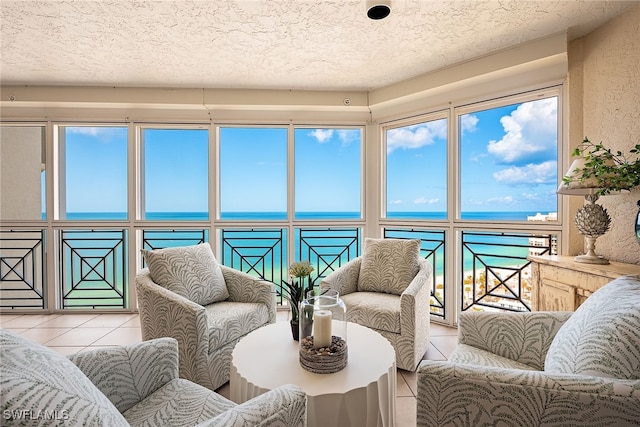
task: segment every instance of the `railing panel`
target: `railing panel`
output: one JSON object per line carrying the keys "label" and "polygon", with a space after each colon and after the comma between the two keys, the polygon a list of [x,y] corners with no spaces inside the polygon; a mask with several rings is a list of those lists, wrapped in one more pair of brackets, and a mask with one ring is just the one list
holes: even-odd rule
{"label": "railing panel", "polygon": [[81,308],[104,309],[127,308],[128,298],[127,230],[98,229],[86,230],[74,230],[59,230],[59,277],[61,289],[61,308],[66,309]]}
{"label": "railing panel", "polygon": [[421,256],[428,260],[431,264],[433,269],[430,304],[430,308],[431,314],[440,317],[445,318],[446,311],[445,300],[446,279],[445,272],[446,261],[445,259],[446,235],[444,230],[419,229],[409,228],[385,228],[383,232],[385,238],[418,239],[421,243]]}
{"label": "railing panel", "polygon": [[[280,287],[287,276],[287,257],[286,253],[287,237],[287,230],[283,228],[238,228],[234,229],[220,229],[221,253],[221,264],[242,271],[260,279],[272,282]],[[282,303],[283,299],[279,298],[278,303]]]}
{"label": "railing panel", "polygon": [[461,236],[462,255],[461,310],[488,310],[531,311],[531,268],[527,256],[534,253],[540,255],[552,253],[557,239],[556,235],[539,235],[520,233],[462,231]]}
{"label": "railing panel", "polygon": [[[197,245],[209,241],[209,234],[208,230],[200,229],[154,229],[150,230],[142,230],[142,248],[148,250],[153,250],[171,247]],[[146,267],[146,261],[142,259],[143,267]]]}
{"label": "railing panel", "polygon": [[296,228],[295,254],[296,260],[308,260],[315,269],[309,277],[312,285],[319,285],[319,279],[323,278],[344,264],[360,255],[361,241],[361,228],[353,227],[355,228]]}
{"label": "railing panel", "polygon": [[47,309],[46,286],[45,249],[45,230],[1,230],[0,235],[0,308],[7,309],[23,309],[28,308]]}

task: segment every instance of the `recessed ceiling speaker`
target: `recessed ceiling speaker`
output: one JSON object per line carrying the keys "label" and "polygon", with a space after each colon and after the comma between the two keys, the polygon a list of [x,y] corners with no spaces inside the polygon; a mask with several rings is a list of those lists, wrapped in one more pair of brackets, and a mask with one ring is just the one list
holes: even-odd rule
{"label": "recessed ceiling speaker", "polygon": [[373,20],[378,20],[386,18],[390,14],[391,10],[391,0],[366,0],[367,17]]}

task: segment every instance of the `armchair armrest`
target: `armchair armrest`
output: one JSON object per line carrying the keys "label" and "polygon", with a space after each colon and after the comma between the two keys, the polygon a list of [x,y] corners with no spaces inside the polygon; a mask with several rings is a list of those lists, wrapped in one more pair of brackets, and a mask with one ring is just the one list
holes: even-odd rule
{"label": "armchair armrest", "polygon": [[[432,270],[431,265],[426,259],[421,259],[419,271],[404,292],[400,295],[401,317],[401,329],[403,333],[418,330],[428,333],[429,321],[430,294],[432,283]],[[427,309],[426,324],[422,325],[417,324],[422,319],[415,307],[419,308]]]}
{"label": "armchair armrest", "polygon": [[418,368],[418,391],[417,412],[418,426],[469,425],[478,424],[516,426],[595,425],[614,425],[618,426],[635,425],[640,417],[640,380],[621,380],[570,374],[548,374],[544,372],[473,366],[447,362],[423,361]]}
{"label": "armchair armrest", "polygon": [[543,370],[547,352],[557,332],[567,319],[571,316],[572,312],[537,312],[515,313],[463,312],[459,318],[458,337],[458,343],[472,346],[530,366],[538,370]]}
{"label": "armchair armrest", "polygon": [[271,323],[276,322],[276,305],[275,284],[264,280],[260,280],[244,272],[226,266],[220,265],[224,277],[225,283],[229,292],[229,300],[237,302],[262,303],[267,306],[269,313],[269,319]]}
{"label": "armchair armrest", "polygon": [[68,357],[116,407],[121,414],[150,395],[162,386],[173,379],[178,378],[178,342],[172,338],[161,338],[137,344],[92,350],[79,353]]}
{"label": "armchair armrest", "polygon": [[205,308],[189,300],[154,283],[150,277],[148,269],[143,269],[136,277],[136,287],[140,316],[142,339],[147,340],[163,337],[172,337],[178,340],[181,377],[186,378],[198,378],[197,372],[201,366],[207,366],[206,356],[209,351],[209,341],[207,321],[207,314]]}
{"label": "armchair armrest", "polygon": [[338,291],[339,295],[345,295],[354,292],[356,292],[360,269],[362,261],[362,257],[356,257],[340,267],[321,280],[320,287],[323,289],[333,289]]}
{"label": "armchair armrest", "polygon": [[208,421],[201,423],[197,427],[211,426],[220,427],[265,426],[277,425],[294,427],[306,425],[306,395],[298,386],[290,385],[284,385],[236,406]]}

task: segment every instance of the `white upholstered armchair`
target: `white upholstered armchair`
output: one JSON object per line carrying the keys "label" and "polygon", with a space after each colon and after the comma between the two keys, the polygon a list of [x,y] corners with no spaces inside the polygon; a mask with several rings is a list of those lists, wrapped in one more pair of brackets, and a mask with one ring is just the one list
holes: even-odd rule
{"label": "white upholstered armchair", "polygon": [[447,362],[424,360],[418,368],[417,425],[423,427],[494,425],[518,427],[537,426],[638,426],[640,422],[640,279],[624,276],[611,282],[594,293],[574,312],[484,313],[462,313],[459,322],[458,345]]}
{"label": "white upholstered armchair", "polygon": [[416,240],[400,239],[376,239],[366,238],[364,246],[363,255],[350,261],[323,279],[320,286],[324,289],[329,288],[337,290],[347,307],[347,320],[374,329],[390,341],[396,352],[396,363],[398,367],[405,370],[414,371],[427,350],[429,342],[430,310],[430,294],[432,282],[432,267],[426,260],[419,258],[420,242]]}
{"label": "white upholstered armchair", "polygon": [[149,267],[140,271],[135,279],[143,340],[164,337],[174,337],[179,343],[180,376],[213,390],[218,388],[229,380],[231,352],[240,338],[262,326],[276,321],[275,286],[270,282],[258,280],[247,274],[218,264],[208,243],[199,245],[142,252]]}

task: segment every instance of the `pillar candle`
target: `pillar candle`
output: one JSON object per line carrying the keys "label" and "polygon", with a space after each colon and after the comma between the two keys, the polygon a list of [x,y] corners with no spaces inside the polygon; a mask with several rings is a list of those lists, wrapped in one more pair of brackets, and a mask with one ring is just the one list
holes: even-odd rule
{"label": "pillar candle", "polygon": [[314,348],[330,347],[332,338],[332,333],[331,329],[332,323],[332,313],[328,310],[318,310],[314,312],[313,321],[314,333],[313,337],[314,341]]}

